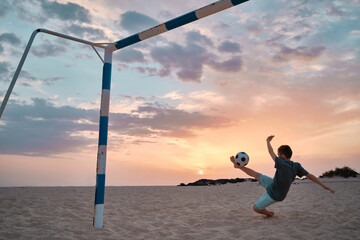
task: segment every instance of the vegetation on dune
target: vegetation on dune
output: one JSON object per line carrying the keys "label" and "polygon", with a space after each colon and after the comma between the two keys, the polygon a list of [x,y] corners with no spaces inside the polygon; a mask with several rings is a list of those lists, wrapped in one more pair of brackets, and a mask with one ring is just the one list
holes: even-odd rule
{"label": "vegetation on dune", "polygon": [[349,177],[357,177],[357,176],[359,173],[349,167],[346,166],[342,168],[336,168],[335,170],[331,170],[324,173],[320,176],[320,178],[324,178],[340,177],[348,178]]}

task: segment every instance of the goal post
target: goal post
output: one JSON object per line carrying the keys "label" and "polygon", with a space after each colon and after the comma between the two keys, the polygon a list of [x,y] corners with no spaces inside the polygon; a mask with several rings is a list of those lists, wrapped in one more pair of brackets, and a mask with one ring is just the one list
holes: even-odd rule
{"label": "goal post", "polygon": [[[94,209],[93,224],[95,228],[102,228],[103,224],[105,189],[106,157],[107,153],[107,145],[109,118],[110,94],[111,80],[112,58],[113,52],[136,43],[187,24],[245,2],[250,0],[221,0],[203,7],[143,31],[128,37],[112,43],[96,43],[77,38],[45,29],[38,29],[33,32],[29,40],[4,98],[0,108],[0,120],[4,110],[30,49],[35,37],[37,33],[41,32],[81,43],[89,45],[93,48],[103,63],[102,87],[100,109],[99,132],[96,174],[95,200]],[[104,49],[104,58],[103,60],[95,48],[96,47]]]}

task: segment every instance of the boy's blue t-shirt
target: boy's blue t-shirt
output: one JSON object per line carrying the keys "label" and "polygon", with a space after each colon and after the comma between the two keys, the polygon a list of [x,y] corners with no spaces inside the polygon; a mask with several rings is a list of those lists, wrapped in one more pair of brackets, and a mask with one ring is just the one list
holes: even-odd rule
{"label": "boy's blue t-shirt", "polygon": [[289,161],[284,160],[276,156],[275,161],[275,168],[277,169],[272,183],[266,189],[271,198],[277,201],[281,201],[284,200],[289,190],[292,183],[295,179],[296,175],[301,177],[309,173],[302,167],[300,163]]}

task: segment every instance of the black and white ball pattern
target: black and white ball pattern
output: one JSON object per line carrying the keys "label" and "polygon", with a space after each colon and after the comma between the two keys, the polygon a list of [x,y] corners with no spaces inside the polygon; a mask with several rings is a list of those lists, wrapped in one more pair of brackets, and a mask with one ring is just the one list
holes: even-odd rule
{"label": "black and white ball pattern", "polygon": [[244,152],[239,152],[235,157],[235,163],[236,161],[237,165],[242,166],[246,166],[248,164],[249,160],[249,156]]}

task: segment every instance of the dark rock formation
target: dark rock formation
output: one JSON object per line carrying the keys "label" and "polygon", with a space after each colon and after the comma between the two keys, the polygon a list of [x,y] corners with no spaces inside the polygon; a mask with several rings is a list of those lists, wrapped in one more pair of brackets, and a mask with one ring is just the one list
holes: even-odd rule
{"label": "dark rock formation", "polygon": [[206,186],[217,185],[221,185],[229,183],[235,183],[249,181],[254,182],[258,182],[256,181],[258,180],[246,178],[248,179],[240,178],[237,178],[233,179],[219,179],[215,180],[207,179],[201,179],[195,182],[187,184],[182,183],[179,185],[177,186]]}

